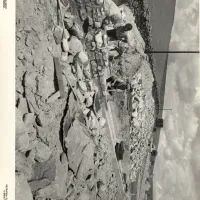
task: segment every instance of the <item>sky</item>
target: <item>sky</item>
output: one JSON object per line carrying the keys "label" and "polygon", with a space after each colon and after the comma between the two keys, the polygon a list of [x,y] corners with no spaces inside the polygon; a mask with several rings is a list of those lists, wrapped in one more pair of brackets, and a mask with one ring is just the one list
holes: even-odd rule
{"label": "sky", "polygon": [[[165,97],[164,104],[164,108],[172,108],[172,111],[163,111],[164,127],[161,131],[157,157],[154,170],[154,200],[200,200],[200,67],[199,63],[200,59],[198,54],[169,54]],[[199,0],[177,0],[176,7],[175,16],[169,50],[199,50]]]}

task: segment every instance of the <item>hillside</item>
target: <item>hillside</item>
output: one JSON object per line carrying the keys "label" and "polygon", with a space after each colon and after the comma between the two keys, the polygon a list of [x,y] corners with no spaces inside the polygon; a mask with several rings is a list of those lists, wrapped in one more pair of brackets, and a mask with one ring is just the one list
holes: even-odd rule
{"label": "hillside", "polygon": [[[143,168],[143,160],[146,156],[155,118],[155,104],[152,89],[154,78],[148,59],[144,52],[145,48],[145,43],[136,25],[134,15],[137,13],[125,6],[118,7],[110,0],[83,1],[79,0],[44,1],[18,0],[16,18],[16,109],[16,141],[15,152],[16,200],[93,200],[97,199],[108,200],[124,200],[129,198],[132,184],[136,181],[138,172]],[[124,24],[131,23],[132,28],[127,34],[127,41],[122,43],[121,38],[113,42],[106,32],[110,28],[114,28],[119,22]],[[120,56],[113,56],[114,47],[124,50]],[[110,76],[116,76],[114,83],[107,81]],[[127,86],[125,90],[116,86],[117,80],[119,85]],[[110,112],[116,105],[116,111]]]}

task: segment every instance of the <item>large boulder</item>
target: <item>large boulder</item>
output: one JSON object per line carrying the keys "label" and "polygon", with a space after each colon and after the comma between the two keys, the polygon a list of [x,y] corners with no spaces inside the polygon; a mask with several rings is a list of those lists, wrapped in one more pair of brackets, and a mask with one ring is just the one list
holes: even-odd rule
{"label": "large boulder", "polygon": [[69,130],[65,139],[65,146],[67,149],[67,154],[69,161],[69,167],[75,172],[73,173],[77,173],[79,166],[81,163],[84,156],[83,150],[86,148],[90,141],[90,138],[87,136],[88,134],[87,130],[81,125],[81,123],[76,120],[73,124]]}
{"label": "large boulder", "polygon": [[76,36],[72,36],[69,41],[69,52],[73,55],[75,55],[80,52],[83,51],[83,46],[81,42]]}
{"label": "large boulder", "polygon": [[31,164],[27,158],[23,154],[18,151],[15,151],[15,171],[21,173],[23,173],[27,180],[30,180],[32,176],[33,171],[32,170]]}
{"label": "large boulder", "polygon": [[79,23],[74,22],[72,27],[70,28],[69,32],[73,35],[77,37],[77,38],[81,40],[82,38],[83,40],[84,34],[82,27],[78,24]]}
{"label": "large boulder", "polygon": [[89,60],[88,61],[88,57],[85,51],[80,51],[74,58],[74,62],[76,63],[80,63],[79,64],[84,66],[88,64]]}
{"label": "large boulder", "polygon": [[39,162],[43,162],[48,160],[51,154],[51,152],[48,146],[42,142],[39,141],[36,147],[36,154],[35,159]]}
{"label": "large boulder", "polygon": [[83,154],[83,158],[80,164],[79,169],[77,175],[78,178],[84,180],[87,178],[88,174],[89,171],[93,169],[94,169],[94,162],[93,158],[94,152],[94,145],[91,141],[84,149]]}
{"label": "large boulder", "polygon": [[55,156],[51,155],[48,160],[44,161],[46,162],[39,163],[41,162],[37,162],[33,165],[32,169],[33,167],[33,173],[31,178],[30,181],[34,181],[38,180],[47,179],[52,182],[55,181],[56,173],[56,160]]}
{"label": "large boulder", "polygon": [[20,173],[21,174],[17,173],[16,172],[15,179],[15,199],[20,200],[33,200],[33,195],[32,195],[30,187],[24,175]]}
{"label": "large boulder", "polygon": [[[62,153],[61,157],[57,157],[56,162],[53,163],[56,163],[56,166],[55,181],[50,184],[49,184],[37,191],[36,196],[42,198],[64,199],[67,197],[68,193],[67,187],[69,179],[68,174],[68,164],[66,156],[65,157]],[[69,175],[70,177],[70,174]],[[44,180],[43,181],[44,183]]]}
{"label": "large boulder", "polygon": [[21,151],[21,152],[25,152],[29,150],[30,142],[31,139],[30,138],[28,134],[29,133],[24,133],[24,134],[16,138],[16,142],[15,149]]}
{"label": "large boulder", "polygon": [[54,199],[61,198],[66,198],[67,194],[67,190],[66,185],[67,185],[68,169],[68,164],[66,155],[65,154],[56,158],[55,156],[51,156],[51,157],[48,161],[41,163],[37,163],[34,167],[34,174],[33,179],[30,183],[31,188],[35,195],[42,198],[56,198]]}
{"label": "large boulder", "polygon": [[111,17],[113,16],[117,16],[120,20],[121,16],[121,13],[119,7],[111,0],[104,0],[105,11],[107,16]]}

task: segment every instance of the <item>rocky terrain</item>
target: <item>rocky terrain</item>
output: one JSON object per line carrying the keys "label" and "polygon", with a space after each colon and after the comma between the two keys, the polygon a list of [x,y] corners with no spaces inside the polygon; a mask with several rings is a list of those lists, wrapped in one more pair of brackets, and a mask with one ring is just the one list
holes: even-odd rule
{"label": "rocky terrain", "polygon": [[[147,57],[144,53],[145,44],[135,24],[132,12],[126,5],[117,6],[112,0],[63,0],[59,1],[29,0],[17,0],[16,17],[16,149],[15,153],[16,157],[16,200],[62,200],[67,199],[71,200],[120,199],[128,199],[130,190],[129,185],[136,180],[137,174],[142,167],[143,158],[147,155],[147,148],[154,124],[155,103],[152,94],[153,77]],[[133,29],[127,33],[128,41],[126,50],[119,58],[113,59],[113,47],[119,41],[111,42],[107,35],[107,30],[115,27],[120,23],[129,23],[133,24]],[[106,79],[113,74],[130,83],[130,93],[128,90],[126,102],[120,91],[114,91],[112,96],[107,91]],[[115,152],[115,144],[121,141],[126,144],[126,158],[119,160]],[[110,96],[114,97],[118,111],[111,111],[112,102],[108,103]],[[121,124],[116,131],[114,118]],[[122,107],[118,102],[123,102]]]}

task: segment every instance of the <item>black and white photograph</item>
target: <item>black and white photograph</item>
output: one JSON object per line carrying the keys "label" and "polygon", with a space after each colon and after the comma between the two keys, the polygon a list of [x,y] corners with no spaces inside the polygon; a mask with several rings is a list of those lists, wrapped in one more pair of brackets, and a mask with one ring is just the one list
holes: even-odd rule
{"label": "black and white photograph", "polygon": [[[200,200],[200,84],[199,29],[199,0],[16,0],[14,5],[13,24],[7,23],[5,28],[0,33],[0,53],[6,63],[1,65],[1,78],[0,82],[2,94],[0,102],[2,115],[1,126],[1,154],[4,158],[0,169],[3,179],[0,185],[1,200],[189,200]],[[8,11],[14,1],[4,0],[1,4],[0,22],[5,24],[8,19]],[[5,87],[13,78],[13,90]],[[11,101],[10,107],[7,111],[4,105]],[[14,155],[13,159],[7,155],[8,150]],[[5,127],[12,128],[9,136]],[[12,71],[14,75],[9,75],[8,69]],[[12,183],[14,196],[10,197],[12,189]],[[8,162],[13,161],[13,169]],[[6,171],[6,163],[11,172]],[[8,177],[12,178],[13,182],[8,182]],[[12,108],[13,115],[9,114]],[[9,26],[14,28],[9,31]]]}

